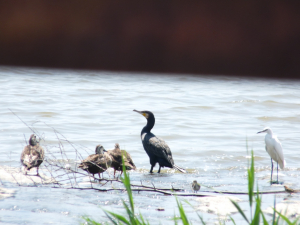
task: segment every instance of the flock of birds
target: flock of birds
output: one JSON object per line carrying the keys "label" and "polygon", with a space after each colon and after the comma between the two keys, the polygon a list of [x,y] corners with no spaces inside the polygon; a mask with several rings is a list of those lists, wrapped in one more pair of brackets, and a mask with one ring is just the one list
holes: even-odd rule
{"label": "flock of birds", "polygon": [[[142,115],[147,119],[147,123],[141,132],[141,138],[143,146],[150,160],[150,173],[153,173],[153,169],[158,162],[159,167],[158,172],[159,174],[162,166],[163,167],[173,168],[183,173],[187,173],[184,169],[176,165],[175,165],[170,148],[165,142],[165,141],[155,136],[151,131],[155,123],[155,118],[153,113],[149,111],[144,111],[132,110]],[[136,169],[130,154],[124,150],[120,150],[120,146],[117,142],[114,149],[106,151],[102,145],[96,145],[95,154],[89,156],[84,160],[80,164],[78,167],[93,175],[98,173],[100,179],[101,177],[101,173],[105,172],[111,166],[114,170],[114,177],[116,172],[117,171],[121,171],[121,176],[123,171],[123,162],[126,170]],[[29,144],[24,149],[21,155],[21,162],[24,167],[25,173],[33,167],[37,167],[37,174],[39,176],[38,169],[44,159],[45,154],[43,148],[40,146],[35,134],[31,134],[29,141]],[[273,171],[273,159],[277,164],[277,184],[278,182],[278,163],[281,169],[284,169],[285,163],[281,144],[270,128],[266,128],[258,133],[266,133],[265,138],[266,150],[271,158],[271,183],[275,183],[272,181]],[[193,191],[196,192],[200,190],[200,184],[195,180],[192,184]],[[286,191],[290,193],[296,191],[285,186]]]}

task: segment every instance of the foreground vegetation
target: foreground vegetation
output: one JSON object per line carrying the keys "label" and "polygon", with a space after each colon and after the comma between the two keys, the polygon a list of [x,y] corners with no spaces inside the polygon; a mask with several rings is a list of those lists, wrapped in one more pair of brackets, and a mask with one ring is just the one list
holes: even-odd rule
{"label": "foreground vegetation", "polygon": [[[255,175],[254,168],[254,161],[253,150],[251,153],[251,162],[247,172],[248,174],[248,190],[249,202],[250,214],[248,218],[237,202],[231,200],[232,204],[236,207],[238,211],[244,219],[246,224],[255,225],[257,224],[270,225],[286,224],[291,225],[300,224],[299,221],[298,223],[299,218],[293,221],[290,220],[280,212],[277,211],[275,207],[275,203],[274,201],[273,215],[272,220],[268,222],[261,208],[262,198],[259,194],[258,186],[256,194],[255,195],[254,188]],[[126,215],[122,215],[114,213],[113,212],[104,210],[106,215],[108,219],[112,224],[141,225],[147,225],[151,223],[145,219],[139,212],[138,217],[135,211],[133,197],[130,182],[130,178],[123,165],[123,170],[124,178],[121,179],[127,191],[129,201],[129,205],[123,200],[122,200],[124,208],[126,211]],[[191,224],[180,201],[176,198],[179,213],[180,217],[173,217],[174,224],[178,224],[179,220],[183,225],[189,225]],[[87,217],[84,217],[84,219],[88,225],[101,225],[101,223],[94,221]],[[206,224],[203,218],[198,214],[199,219],[199,223]],[[233,218],[229,216],[232,223],[237,224]],[[219,224],[225,224],[224,221]]]}

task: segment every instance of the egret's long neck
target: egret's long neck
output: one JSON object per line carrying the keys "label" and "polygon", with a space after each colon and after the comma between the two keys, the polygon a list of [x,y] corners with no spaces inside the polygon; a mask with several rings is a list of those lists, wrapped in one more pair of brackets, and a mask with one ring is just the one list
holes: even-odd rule
{"label": "egret's long neck", "polygon": [[154,126],[155,122],[155,118],[150,116],[147,120],[147,122],[146,126],[142,129],[141,134],[142,135],[144,133],[150,133],[151,130]]}

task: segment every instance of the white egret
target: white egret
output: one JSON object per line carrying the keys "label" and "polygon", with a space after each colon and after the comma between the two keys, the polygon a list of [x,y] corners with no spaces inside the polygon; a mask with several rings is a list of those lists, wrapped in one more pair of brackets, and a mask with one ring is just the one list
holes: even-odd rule
{"label": "white egret", "polygon": [[267,133],[265,136],[265,141],[266,147],[265,145],[266,150],[270,156],[271,158],[271,167],[272,165],[271,172],[271,182],[272,184],[273,166],[273,159],[277,164],[277,184],[278,182],[278,163],[281,169],[284,169],[285,164],[282,147],[281,144],[278,139],[273,133],[271,129],[268,127],[263,130],[257,133]]}

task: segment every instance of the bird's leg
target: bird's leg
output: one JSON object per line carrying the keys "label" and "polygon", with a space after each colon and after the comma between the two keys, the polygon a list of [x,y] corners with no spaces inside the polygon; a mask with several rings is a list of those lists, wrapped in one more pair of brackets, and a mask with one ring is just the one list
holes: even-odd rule
{"label": "bird's leg", "polygon": [[23,167],[24,173],[24,175],[27,175],[27,167],[25,166]]}
{"label": "bird's leg", "polygon": [[157,173],[160,173],[161,167],[159,164],[159,169]]}
{"label": "bird's leg", "polygon": [[153,167],[155,166],[151,165],[150,173],[153,173]]}
{"label": "bird's leg", "polygon": [[[99,179],[101,179],[101,175],[102,174],[98,173]],[[100,181],[99,180],[99,182],[100,182]]]}
{"label": "bird's leg", "polygon": [[278,161],[277,163],[277,185],[278,183]]}
{"label": "bird's leg", "polygon": [[116,170],[114,168],[114,179],[115,177]]}
{"label": "bird's leg", "polygon": [[271,183],[272,185],[272,181],[273,167],[273,162],[271,157]]}
{"label": "bird's leg", "polygon": [[39,171],[38,173],[39,167],[37,167],[37,176],[39,176]]}

